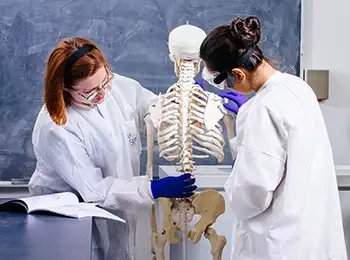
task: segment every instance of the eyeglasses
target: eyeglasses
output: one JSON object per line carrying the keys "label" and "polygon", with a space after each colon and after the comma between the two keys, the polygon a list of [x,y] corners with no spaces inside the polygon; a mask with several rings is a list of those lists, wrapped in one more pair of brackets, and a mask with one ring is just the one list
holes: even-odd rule
{"label": "eyeglasses", "polygon": [[94,100],[94,99],[101,90],[103,90],[107,89],[111,87],[111,82],[114,77],[114,74],[106,69],[106,71],[107,75],[111,75],[106,82],[101,85],[102,86],[97,87],[97,89],[92,91],[86,95],[85,95],[74,89],[71,89],[74,91],[79,95],[85,99],[85,100],[90,101],[90,102]]}
{"label": "eyeglasses", "polygon": [[205,67],[204,66],[202,73],[202,78],[208,82],[211,85],[221,90],[223,90],[225,86],[225,82],[224,81],[227,77],[227,73],[226,71],[220,72],[211,72]]}

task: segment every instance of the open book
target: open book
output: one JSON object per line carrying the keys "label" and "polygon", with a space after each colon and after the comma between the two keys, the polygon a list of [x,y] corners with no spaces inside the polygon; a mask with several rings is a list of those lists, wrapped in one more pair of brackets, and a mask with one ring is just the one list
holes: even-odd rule
{"label": "open book", "polygon": [[64,216],[75,218],[93,217],[97,217],[111,219],[125,223],[127,223],[123,219],[99,207],[98,207],[96,203],[79,203],[79,199],[74,193],[68,192],[64,192],[62,193],[58,193],[46,195],[29,197],[25,198],[15,199],[8,199],[4,201],[0,201],[0,208],[10,208],[13,206],[19,205],[25,209],[28,214],[36,212],[40,212],[44,211],[53,213]]}

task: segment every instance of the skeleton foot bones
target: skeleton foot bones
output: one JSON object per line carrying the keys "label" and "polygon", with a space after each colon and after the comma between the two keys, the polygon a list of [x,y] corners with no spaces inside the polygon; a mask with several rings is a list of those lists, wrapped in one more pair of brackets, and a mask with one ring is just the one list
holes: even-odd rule
{"label": "skeleton foot bones", "polygon": [[[226,111],[223,106],[224,100],[216,94],[207,92],[195,83],[194,77],[199,71],[200,60],[198,56],[200,45],[206,35],[204,31],[197,27],[189,25],[184,25],[176,28],[169,34],[169,43],[170,59],[175,63],[175,72],[178,78],[177,82],[168,88],[165,94],[160,94],[154,104],[150,107],[145,120],[147,128],[147,175],[152,179],[153,165],[153,150],[154,136],[157,136],[159,156],[169,161],[177,161],[179,173],[189,172],[193,174],[195,169],[194,158],[206,158],[213,155],[220,163],[224,157],[223,151],[225,144],[222,127],[220,121],[224,123],[229,138],[233,138],[233,118]],[[179,243],[188,238],[195,244],[204,236],[211,243],[211,253],[214,260],[220,260],[227,239],[223,236],[218,236],[215,230],[211,227],[220,215],[225,212],[225,202],[223,196],[215,190],[209,189],[185,199],[176,199],[160,198],[159,200],[163,214],[163,228],[158,233],[154,206],[152,210],[152,249],[155,260],[165,260],[164,249],[166,242],[173,243]],[[200,219],[193,228],[187,231],[187,225],[192,222],[194,215],[199,215]],[[176,237],[177,231],[182,231],[185,237]],[[231,149],[232,160],[234,156]]]}

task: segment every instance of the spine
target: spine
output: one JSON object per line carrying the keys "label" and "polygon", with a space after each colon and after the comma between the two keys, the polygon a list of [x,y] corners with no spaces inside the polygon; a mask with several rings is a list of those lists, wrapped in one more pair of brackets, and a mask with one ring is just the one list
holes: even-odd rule
{"label": "spine", "polygon": [[180,106],[181,130],[180,137],[181,135],[182,153],[180,163],[180,172],[188,172],[192,173],[194,164],[192,156],[192,136],[190,132],[190,117],[189,119],[190,111],[190,103],[192,92],[193,81],[195,74],[195,66],[192,61],[181,61],[180,66],[179,81],[180,87]]}

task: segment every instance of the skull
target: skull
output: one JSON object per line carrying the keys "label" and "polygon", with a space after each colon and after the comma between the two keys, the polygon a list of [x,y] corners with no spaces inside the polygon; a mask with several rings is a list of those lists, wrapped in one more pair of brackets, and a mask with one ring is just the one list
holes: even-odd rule
{"label": "skull", "polygon": [[177,27],[170,32],[168,40],[169,54],[170,59],[174,64],[174,70],[177,76],[179,76],[179,68],[181,60],[192,61],[196,64],[196,75],[200,69],[200,62],[199,53],[200,47],[202,43],[206,36],[206,34],[203,30],[198,27],[191,25],[187,24],[183,25]]}

